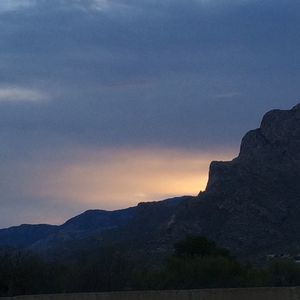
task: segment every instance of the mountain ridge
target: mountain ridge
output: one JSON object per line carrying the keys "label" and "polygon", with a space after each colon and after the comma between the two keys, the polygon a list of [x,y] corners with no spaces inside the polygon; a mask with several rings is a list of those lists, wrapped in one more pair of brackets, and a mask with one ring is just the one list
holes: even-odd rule
{"label": "mountain ridge", "polygon": [[69,219],[61,225],[37,224],[24,224],[17,226],[13,226],[8,228],[0,229],[0,246],[21,248],[45,253],[50,249],[57,247],[61,243],[65,243],[74,240],[84,240],[100,234],[104,231],[116,229],[125,225],[133,218],[134,218],[138,210],[142,211],[144,206],[149,206],[155,203],[163,207],[169,208],[180,203],[186,196],[181,197],[175,197],[159,201],[147,202],[141,202],[136,206],[112,211],[97,209],[91,209]]}
{"label": "mountain ridge", "polygon": [[[51,232],[43,239],[37,240],[27,247],[32,250],[45,253],[61,247],[65,241],[77,240],[89,238],[97,240],[101,245],[112,244],[119,246],[124,245],[137,255],[153,257],[161,256],[170,251],[174,243],[188,235],[202,235],[216,241],[218,245],[230,249],[234,255],[243,258],[263,257],[268,255],[281,253],[300,254],[300,208],[299,204],[300,198],[300,103],[289,110],[273,110],[265,114],[259,128],[249,131],[242,139],[239,155],[231,161],[214,161],[210,164],[209,173],[209,178],[206,189],[197,196],[185,196],[157,202],[141,203],[135,207],[122,210],[118,212],[88,211],[67,221],[58,231]],[[79,220],[86,219],[78,228],[75,221]],[[0,244],[2,244],[3,231],[0,229]],[[108,215],[114,215],[113,220]]]}

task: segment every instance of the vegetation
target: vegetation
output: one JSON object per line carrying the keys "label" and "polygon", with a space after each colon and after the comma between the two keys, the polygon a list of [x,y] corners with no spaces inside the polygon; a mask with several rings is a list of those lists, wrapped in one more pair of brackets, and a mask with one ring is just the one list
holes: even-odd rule
{"label": "vegetation", "polygon": [[188,237],[184,240],[174,245],[174,252],[160,267],[144,265],[131,258],[125,250],[119,250],[110,248],[93,250],[89,255],[85,253],[74,260],[63,263],[45,262],[33,254],[10,249],[0,252],[0,296],[6,296],[28,294],[73,292],[87,292],[125,290],[160,289],[183,289],[260,286],[287,286],[300,285],[300,266],[291,260],[277,260],[267,266],[260,268],[239,263],[226,249],[218,248],[215,243],[202,237]]}

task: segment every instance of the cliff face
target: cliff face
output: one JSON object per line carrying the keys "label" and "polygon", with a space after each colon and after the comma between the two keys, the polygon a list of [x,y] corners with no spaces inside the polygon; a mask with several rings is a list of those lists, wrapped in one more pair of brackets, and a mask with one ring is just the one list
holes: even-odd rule
{"label": "cliff face", "polygon": [[[178,227],[179,233],[184,226],[188,231],[206,235],[214,239],[221,245],[229,248],[239,255],[244,256],[259,254],[284,253],[300,253],[300,119],[300,105],[296,105],[293,109],[285,111],[281,110],[272,110],[264,116],[260,128],[247,133],[242,141],[239,156],[230,162],[211,162],[208,184],[205,193],[200,194],[197,200],[190,203],[178,213]],[[187,219],[190,213],[191,218]]]}
{"label": "cliff face", "polygon": [[290,179],[294,172],[298,172],[300,164],[300,104],[288,111],[278,110],[273,110],[266,114],[262,120],[261,127],[255,130],[248,132],[242,140],[240,152],[239,156],[231,162],[212,162],[210,169],[210,174],[207,188],[207,192],[217,192],[224,187],[225,181],[237,180],[253,178],[255,174],[266,179],[270,176],[274,176],[273,180],[284,180],[284,178],[278,178],[280,174]]}

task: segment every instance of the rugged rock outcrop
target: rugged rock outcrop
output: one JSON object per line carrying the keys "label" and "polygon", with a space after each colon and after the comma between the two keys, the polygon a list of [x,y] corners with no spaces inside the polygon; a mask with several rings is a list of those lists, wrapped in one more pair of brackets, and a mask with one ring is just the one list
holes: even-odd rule
{"label": "rugged rock outcrop", "polygon": [[242,141],[239,156],[229,162],[212,162],[210,167],[208,184],[205,192],[200,194],[198,199],[191,202],[180,208],[177,217],[177,232],[181,231],[181,227],[193,233],[197,232],[215,239],[221,245],[227,247],[240,256],[251,256],[278,253],[300,253],[300,118],[300,104],[289,110],[272,110],[265,115],[259,128],[247,133]]}

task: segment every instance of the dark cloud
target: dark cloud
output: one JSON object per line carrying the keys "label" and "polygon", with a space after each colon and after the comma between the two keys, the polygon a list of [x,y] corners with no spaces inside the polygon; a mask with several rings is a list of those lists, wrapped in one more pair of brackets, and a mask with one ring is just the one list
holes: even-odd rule
{"label": "dark cloud", "polygon": [[[193,147],[236,142],[243,132],[255,124],[263,111],[276,106],[287,107],[297,100],[298,89],[297,80],[299,69],[299,24],[297,13],[299,4],[291,1],[283,5],[281,1],[232,1],[229,5],[224,1],[125,1],[75,1],[56,1],[37,1],[2,14],[0,18],[3,29],[0,34],[1,51],[0,56],[1,65],[0,76],[3,87],[12,86],[37,89],[49,94],[50,102],[43,105],[1,103],[1,114],[2,131],[17,133],[21,127],[23,136],[31,139],[32,134],[40,138],[58,137],[96,144],[137,144],[154,143],[177,146],[187,145]],[[249,108],[254,114],[248,114]]]}

